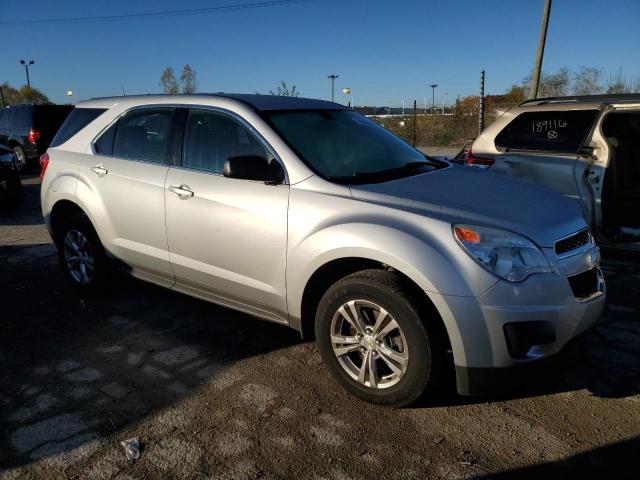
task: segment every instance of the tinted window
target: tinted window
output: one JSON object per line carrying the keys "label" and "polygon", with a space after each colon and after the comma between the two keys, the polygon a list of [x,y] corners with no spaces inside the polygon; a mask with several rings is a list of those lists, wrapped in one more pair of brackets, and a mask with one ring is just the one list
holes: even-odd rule
{"label": "tinted window", "polygon": [[32,126],[32,108],[20,108],[16,110],[15,127],[28,127]]}
{"label": "tinted window", "polygon": [[55,147],[61,145],[94,120],[107,109],[87,108],[75,108],[66,119],[51,142],[50,146]]}
{"label": "tinted window", "polygon": [[33,127],[39,131],[42,138],[52,139],[74,107],[66,105],[38,105],[34,107],[33,114]]}
{"label": "tinted window", "polygon": [[101,136],[94,144],[95,152],[105,155],[112,155],[116,129],[117,129],[117,124],[114,124],[104,133]]}
{"label": "tinted window", "polygon": [[118,122],[113,148],[113,155],[119,157],[140,160],[157,163],[165,163],[169,141],[173,109],[144,109],[134,111],[128,114]]}
{"label": "tinted window", "polygon": [[597,110],[573,110],[571,111],[551,111],[522,113],[509,123],[498,135],[495,140],[496,147],[510,149],[548,151],[576,153],[591,128],[597,114]]}
{"label": "tinted window", "polygon": [[262,143],[245,127],[237,121],[226,115],[204,110],[191,110],[188,117],[185,134],[183,158],[183,166],[222,174],[224,163],[229,157],[251,155],[256,155],[269,159],[269,153]]}
{"label": "tinted window", "polygon": [[0,129],[6,129],[8,125],[8,114],[9,114],[8,110],[3,108],[0,112]]}

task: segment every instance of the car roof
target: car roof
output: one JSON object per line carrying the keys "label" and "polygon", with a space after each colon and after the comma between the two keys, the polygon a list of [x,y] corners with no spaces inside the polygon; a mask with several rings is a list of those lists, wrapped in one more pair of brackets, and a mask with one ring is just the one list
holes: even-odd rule
{"label": "car roof", "polygon": [[572,96],[550,97],[530,99],[523,102],[518,106],[528,106],[554,104],[554,105],[561,104],[573,105],[582,104],[593,104],[597,105],[610,104],[625,103],[640,102],[640,94],[630,94],[612,94],[594,95]]}
{"label": "car roof", "polygon": [[213,98],[223,98],[233,100],[249,106],[257,111],[298,110],[347,110],[348,108],[343,105],[328,101],[316,99],[270,95],[253,94],[199,93],[191,95],[172,95],[168,94],[123,96],[96,98],[79,102],[76,106],[82,108],[108,108],[117,103],[126,102],[135,105],[153,104],[159,100],[163,103],[173,98],[177,104],[188,99],[190,104],[194,103],[194,99]]}

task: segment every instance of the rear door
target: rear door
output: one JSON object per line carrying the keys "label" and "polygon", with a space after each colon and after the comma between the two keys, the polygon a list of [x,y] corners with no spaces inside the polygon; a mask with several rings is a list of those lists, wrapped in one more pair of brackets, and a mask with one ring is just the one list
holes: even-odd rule
{"label": "rear door", "polygon": [[586,217],[590,217],[591,192],[586,175],[589,165],[593,162],[591,152],[582,150],[583,145],[592,130],[599,113],[596,108],[586,110],[552,110],[523,112],[512,121],[495,137],[495,146],[500,153],[496,156],[492,171],[528,180],[553,189],[579,202]]}
{"label": "rear door", "polygon": [[164,186],[173,149],[175,109],[170,107],[146,107],[132,110],[121,117],[119,121],[104,132],[93,145],[94,153],[84,156],[81,175],[86,180],[78,186],[79,191],[86,182],[89,192],[79,192],[78,195],[94,203],[90,211],[100,218],[94,218],[106,249],[130,268],[133,275],[167,286],[173,285],[173,275],[169,262],[165,223]]}

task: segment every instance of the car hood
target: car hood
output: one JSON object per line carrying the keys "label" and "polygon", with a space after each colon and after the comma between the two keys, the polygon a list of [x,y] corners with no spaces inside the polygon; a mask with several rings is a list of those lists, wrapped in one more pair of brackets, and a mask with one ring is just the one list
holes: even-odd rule
{"label": "car hood", "polygon": [[578,203],[551,190],[525,181],[467,167],[450,166],[433,172],[382,183],[351,186],[351,194],[356,199],[388,206],[439,218],[454,223],[464,223],[493,226],[524,235],[543,247],[553,247],[558,239],[582,229],[586,226]]}

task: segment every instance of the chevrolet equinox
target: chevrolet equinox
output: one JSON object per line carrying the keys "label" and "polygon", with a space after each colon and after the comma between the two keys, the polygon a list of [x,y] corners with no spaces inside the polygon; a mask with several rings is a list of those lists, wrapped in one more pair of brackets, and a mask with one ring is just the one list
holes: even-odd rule
{"label": "chevrolet equinox", "polygon": [[138,278],[299,330],[304,338],[314,337],[328,370],[346,390],[369,402],[400,407],[433,390],[452,362],[459,394],[485,394],[500,386],[505,372],[555,353],[600,318],[605,299],[605,286],[599,267],[600,253],[577,205],[550,190],[489,172],[482,172],[429,158],[365,117],[337,104],[319,100],[257,95],[153,95],[95,99],[78,103],[42,157],[42,208],[47,227],[57,247],[64,274],[80,290],[90,290],[109,280],[112,260]]}

